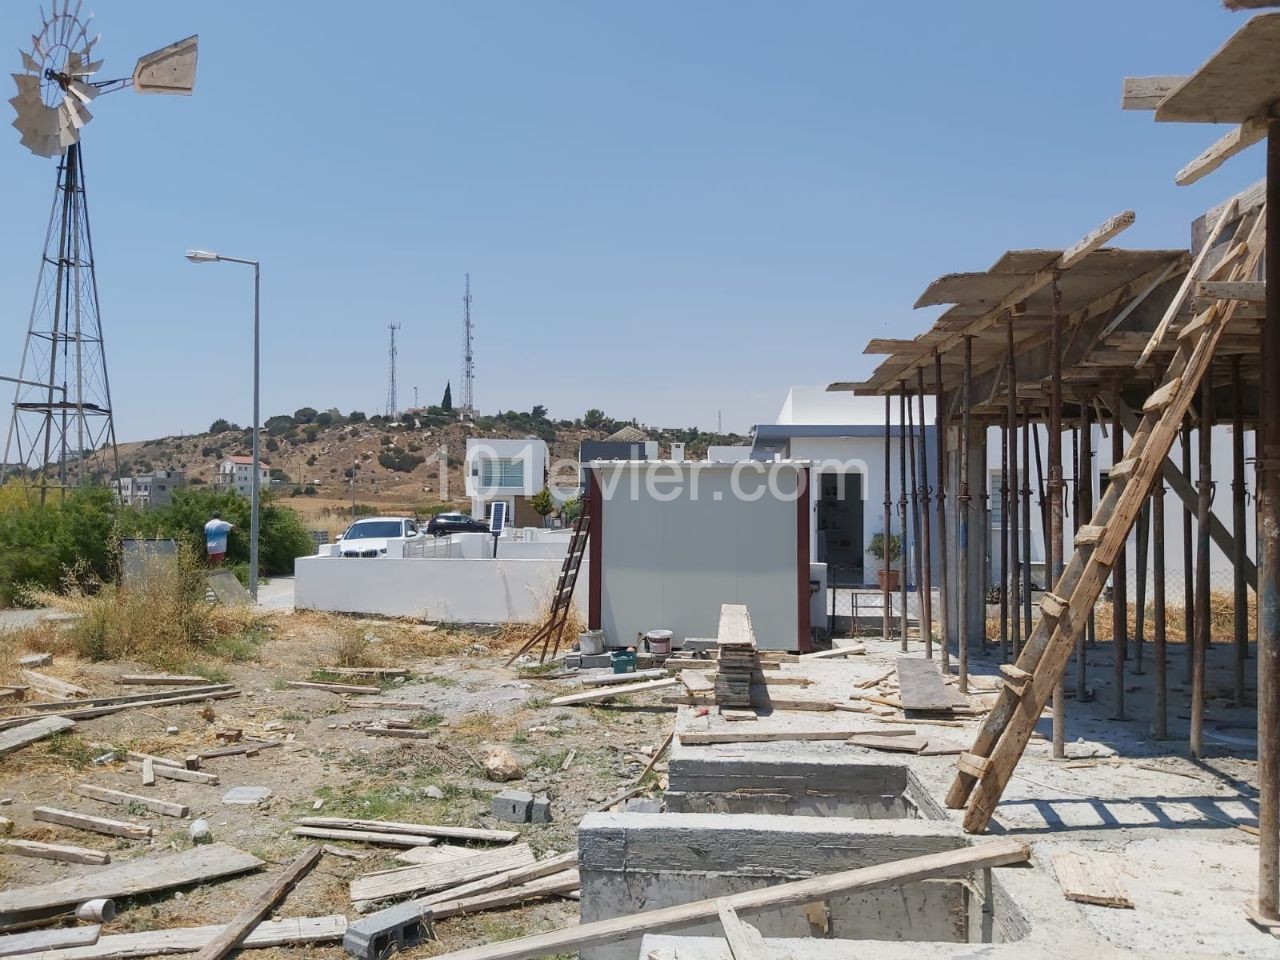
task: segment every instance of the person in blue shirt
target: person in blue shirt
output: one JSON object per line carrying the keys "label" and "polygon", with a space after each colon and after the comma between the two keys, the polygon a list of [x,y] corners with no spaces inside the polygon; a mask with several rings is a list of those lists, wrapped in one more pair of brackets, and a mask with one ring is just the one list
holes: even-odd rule
{"label": "person in blue shirt", "polygon": [[214,512],[210,520],[204,527],[208,560],[210,567],[220,567],[224,561],[227,548],[229,532],[233,529],[233,525],[221,519],[220,513]]}

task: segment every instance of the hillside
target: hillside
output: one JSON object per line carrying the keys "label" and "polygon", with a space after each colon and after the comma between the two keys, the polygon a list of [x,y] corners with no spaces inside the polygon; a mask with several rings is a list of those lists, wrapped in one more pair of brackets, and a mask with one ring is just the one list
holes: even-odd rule
{"label": "hillside", "polygon": [[[398,420],[304,407],[293,413],[268,417],[263,424],[262,458],[284,482],[278,492],[317,525],[340,524],[350,515],[352,465],[356,463],[356,501],[383,511],[407,511],[427,515],[443,505],[466,507],[462,466],[467,439],[540,437],[548,443],[552,460],[576,458],[582,440],[601,439],[632,421],[612,420],[596,409],[575,420],[549,420],[540,406],[528,413],[507,412],[462,423],[453,414],[434,407],[408,412]],[[157,469],[185,470],[190,485],[212,484],[218,462],[225,456],[250,454],[251,431],[220,419],[205,433],[120,444],[121,471],[125,476]],[[686,456],[702,457],[709,445],[746,442],[742,436],[705,434],[695,429],[656,429],[637,425],[667,453],[672,442],[686,442]],[[443,488],[440,467],[435,453],[442,445],[447,452],[447,484]]]}

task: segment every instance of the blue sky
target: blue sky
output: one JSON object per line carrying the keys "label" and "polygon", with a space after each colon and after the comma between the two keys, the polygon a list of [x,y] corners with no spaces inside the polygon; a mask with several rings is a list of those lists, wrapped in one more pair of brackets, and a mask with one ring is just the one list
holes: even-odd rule
{"label": "blue sky", "polygon": [[[1192,218],[1263,173],[1257,147],[1190,189],[1173,186],[1173,173],[1224,131],[1213,127],[1155,124],[1150,114],[1119,110],[1123,76],[1190,72],[1243,21],[1212,0],[1115,0],[885,3],[716,0],[619,3],[549,0],[412,3],[84,0],[102,34],[103,77],[129,75],[136,56],[194,32],[201,34],[198,87],[192,99],[115,94],[96,102],[83,149],[119,438],[203,430],[216,417],[249,422],[251,273],[231,265],[191,266],[181,252],[195,246],[263,260],[264,416],[306,405],[379,412],[386,403],[386,322],[401,321],[400,402],[437,402],[448,379],[459,390],[463,274],[471,272],[477,335],[476,405],[484,412],[543,404],[558,418],[594,408],[664,426],[742,429],[773,418],[789,386],[863,377],[875,362],[860,351],[871,336],[915,336],[938,311],[912,311],[917,294],[940,273],[987,268],[1006,248],[1066,246],[1120,209],[1135,209],[1138,221],[1118,242],[1135,247],[1184,247]],[[0,136],[0,373],[16,374],[55,177],[55,162],[30,155],[6,125]],[[0,4],[0,37],[13,69],[40,17],[35,2]]]}

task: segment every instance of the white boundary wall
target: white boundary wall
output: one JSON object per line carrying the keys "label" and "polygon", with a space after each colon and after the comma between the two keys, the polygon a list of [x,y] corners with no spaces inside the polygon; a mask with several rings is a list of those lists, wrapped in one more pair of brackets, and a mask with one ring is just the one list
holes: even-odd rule
{"label": "white boundary wall", "polygon": [[[543,619],[563,563],[563,551],[553,559],[503,559],[504,550],[527,545],[501,542],[498,560],[415,558],[367,559],[316,557],[299,558],[295,570],[295,608],[467,623],[537,622]],[[588,563],[584,560],[573,600],[586,618]]]}

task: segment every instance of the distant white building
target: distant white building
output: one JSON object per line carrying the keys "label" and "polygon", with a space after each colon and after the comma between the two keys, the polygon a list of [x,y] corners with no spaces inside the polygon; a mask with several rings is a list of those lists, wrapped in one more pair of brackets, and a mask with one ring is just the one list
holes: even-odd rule
{"label": "distant white building", "polygon": [[172,494],[174,490],[185,485],[185,472],[175,470],[157,470],[146,474],[120,478],[116,483],[116,493],[121,504],[142,509],[164,506],[172,502]]}
{"label": "distant white building", "polygon": [[531,498],[548,485],[549,451],[546,443],[538,438],[519,439],[468,439],[464,469],[466,493],[472,502],[472,516],[477,518],[488,517],[491,504],[500,500],[508,503],[508,515],[515,526],[542,526],[542,520],[530,503]]}
{"label": "distant white building", "polygon": [[[253,461],[251,456],[228,456],[219,463],[213,486],[218,490],[231,490],[243,496],[250,496],[252,491]],[[264,461],[259,462],[259,480],[261,488],[267,488],[270,484],[269,464]]]}

